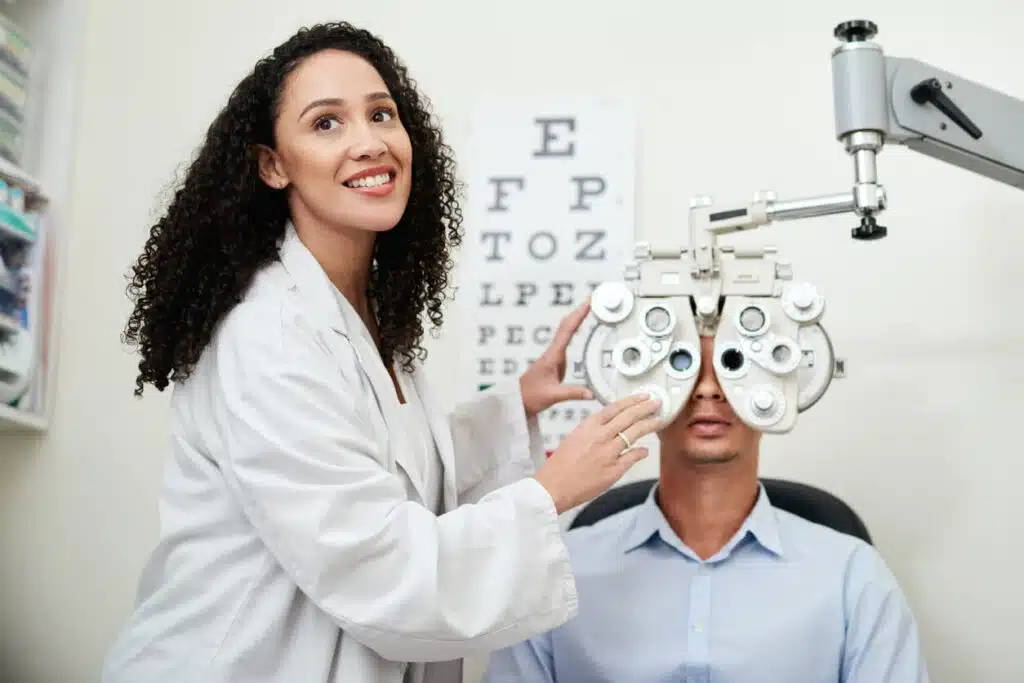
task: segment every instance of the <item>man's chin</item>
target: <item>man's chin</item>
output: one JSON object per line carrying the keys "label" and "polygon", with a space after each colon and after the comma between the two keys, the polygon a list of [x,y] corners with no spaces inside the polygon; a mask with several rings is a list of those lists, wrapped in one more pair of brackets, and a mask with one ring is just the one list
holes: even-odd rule
{"label": "man's chin", "polygon": [[684,452],[682,455],[686,462],[697,465],[711,465],[728,463],[736,459],[740,454],[735,450],[722,447],[698,447]]}

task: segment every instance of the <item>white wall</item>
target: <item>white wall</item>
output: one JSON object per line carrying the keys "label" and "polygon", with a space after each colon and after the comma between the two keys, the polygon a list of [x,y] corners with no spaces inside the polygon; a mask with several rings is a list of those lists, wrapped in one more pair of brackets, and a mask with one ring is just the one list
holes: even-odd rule
{"label": "white wall", "polygon": [[[351,3],[323,0],[179,0],[159,3],[134,0],[92,0],[89,22],[60,377],[55,422],[45,439],[4,440],[0,449],[0,641],[25,682],[94,681],[106,648],[131,608],[137,575],[157,531],[155,502],[166,446],[166,397],[132,398],[134,363],[118,342],[129,308],[123,293],[125,270],[140,249],[161,193],[233,86],[256,58],[305,22],[343,17],[378,31],[403,55],[437,106],[458,149],[474,92],[504,80],[506,90],[528,94],[571,91],[631,96],[642,118],[639,200],[641,224],[683,223],[687,195],[705,193],[734,200],[765,187],[787,197],[842,191],[852,182],[852,166],[833,139],[829,61],[834,24],[853,15],[873,18],[889,53],[915,57],[1024,97],[1019,34],[1024,5],[996,0],[950,3],[944,12],[926,0],[678,3],[521,0],[515,4],[448,0]],[[910,153],[891,149],[880,159],[880,173],[891,199],[888,240],[868,245],[849,240],[850,217],[778,226],[773,232],[802,275],[820,285],[829,297],[828,326],[849,361],[849,374],[790,436],[766,441],[763,473],[810,481],[839,493],[862,513],[919,615],[926,653],[937,681],[1020,682],[1024,669],[1017,650],[1024,605],[1019,485],[1024,469],[1017,450],[1024,370],[1011,354],[1024,342],[1024,320],[997,300],[1017,288],[1024,237],[1018,223],[1024,195]],[[432,373],[443,377],[459,356],[458,321],[453,315],[433,357]]]}

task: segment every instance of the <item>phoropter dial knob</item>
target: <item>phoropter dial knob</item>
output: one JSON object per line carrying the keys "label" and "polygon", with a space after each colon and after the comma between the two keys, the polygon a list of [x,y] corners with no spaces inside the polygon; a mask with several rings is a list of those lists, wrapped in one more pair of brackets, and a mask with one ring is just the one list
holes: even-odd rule
{"label": "phoropter dial knob", "polygon": [[878,29],[876,24],[868,20],[850,20],[838,24],[834,30],[834,37],[844,42],[862,42],[870,39],[877,35]]}

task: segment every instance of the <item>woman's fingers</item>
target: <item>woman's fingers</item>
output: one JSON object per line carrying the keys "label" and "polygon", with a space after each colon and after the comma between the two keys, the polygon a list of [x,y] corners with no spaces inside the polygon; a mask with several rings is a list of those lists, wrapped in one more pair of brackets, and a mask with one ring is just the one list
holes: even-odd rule
{"label": "woman's fingers", "polygon": [[630,444],[634,444],[644,437],[657,431],[658,427],[662,424],[662,420],[658,416],[647,418],[635,423],[623,431],[624,436],[629,440]]}
{"label": "woman's fingers", "polygon": [[634,447],[623,453],[616,462],[616,466],[620,474],[619,475],[623,474],[631,467],[648,456],[649,452],[647,448],[643,447]]}
{"label": "woman's fingers", "polygon": [[624,432],[638,422],[659,411],[660,406],[659,401],[645,397],[642,402],[630,406],[621,411],[606,423],[606,429],[609,430],[609,438],[621,432]]}
{"label": "woman's fingers", "polygon": [[589,297],[571,313],[562,318],[557,328],[553,339],[545,353],[554,354],[559,357],[564,357],[569,345],[590,311],[590,301]]}
{"label": "woman's fingers", "polygon": [[639,404],[650,398],[642,394],[634,394],[609,404],[605,406],[593,416],[596,422],[601,425],[606,425],[614,418],[625,410]]}

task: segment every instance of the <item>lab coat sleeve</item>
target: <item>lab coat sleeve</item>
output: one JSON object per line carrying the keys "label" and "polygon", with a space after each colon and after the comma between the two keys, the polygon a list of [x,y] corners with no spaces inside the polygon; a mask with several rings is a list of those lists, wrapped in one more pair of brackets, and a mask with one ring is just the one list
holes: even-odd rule
{"label": "lab coat sleeve", "polygon": [[460,503],[476,502],[490,491],[536,473],[545,460],[546,455],[537,417],[527,418],[519,382],[514,380],[480,392],[474,397],[456,406],[450,417],[456,463],[456,480]]}
{"label": "lab coat sleeve", "polygon": [[552,499],[535,479],[527,477],[440,516],[408,498],[402,481],[384,466],[387,456],[373,436],[368,408],[375,400],[359,373],[354,350],[342,339],[333,355],[288,320],[275,331],[261,315],[250,324],[226,325],[217,342],[218,415],[222,472],[245,514],[282,567],[305,593],[349,635],[391,661],[440,661],[487,653],[559,625],[577,613],[576,588]]}
{"label": "lab coat sleeve", "polygon": [[916,621],[896,579],[878,552],[865,542],[857,548],[848,566],[845,599],[847,610],[846,639],[840,677],[840,683],[929,683],[929,674],[922,654]]}

